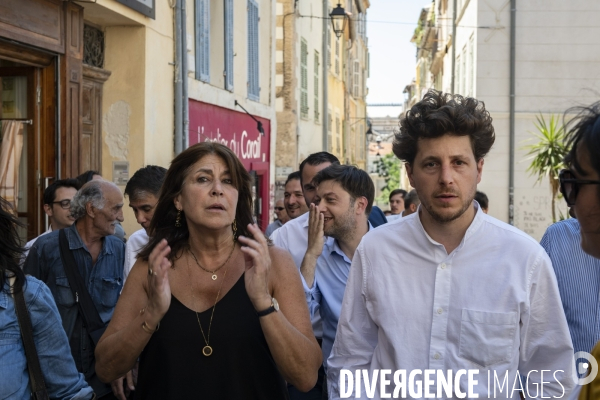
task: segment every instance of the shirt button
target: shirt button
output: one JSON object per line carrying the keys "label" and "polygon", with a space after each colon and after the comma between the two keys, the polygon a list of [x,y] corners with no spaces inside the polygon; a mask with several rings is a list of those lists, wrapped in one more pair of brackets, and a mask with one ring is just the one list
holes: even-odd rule
{"label": "shirt button", "polygon": [[440,359],[440,355],[441,354],[437,353],[435,354],[434,354],[433,358],[437,360]]}
{"label": "shirt button", "polygon": [[445,269],[446,268],[446,264],[444,263],[441,264],[441,269]]}
{"label": "shirt button", "polygon": [[443,313],[443,309],[442,308],[438,308],[437,311],[438,314],[442,314]]}

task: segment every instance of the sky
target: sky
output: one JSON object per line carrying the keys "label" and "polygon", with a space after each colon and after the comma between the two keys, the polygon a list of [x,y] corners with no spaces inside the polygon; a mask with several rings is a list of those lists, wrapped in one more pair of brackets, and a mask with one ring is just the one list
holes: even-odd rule
{"label": "sky", "polygon": [[[417,25],[418,18],[423,7],[430,4],[432,0],[371,0],[367,13],[367,33],[370,58],[370,75],[367,81],[368,90],[367,103],[403,103],[404,96],[402,92],[415,76],[416,58],[416,47],[410,40]],[[373,117],[397,116],[401,111],[401,107],[368,107],[368,116]]]}

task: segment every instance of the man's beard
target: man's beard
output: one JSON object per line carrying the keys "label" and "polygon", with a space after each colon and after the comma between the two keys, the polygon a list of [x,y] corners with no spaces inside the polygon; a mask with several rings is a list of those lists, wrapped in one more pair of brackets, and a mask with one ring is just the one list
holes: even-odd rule
{"label": "man's beard", "polygon": [[[462,206],[459,210],[454,213],[449,215],[440,213],[435,210],[429,202],[422,201],[422,205],[436,222],[444,224],[455,220],[462,216],[469,208],[473,203],[475,193],[467,200],[462,202]],[[453,193],[455,194],[460,197],[460,193]]]}
{"label": "man's beard", "polygon": [[333,219],[333,225],[328,229],[323,231],[326,236],[330,236],[340,241],[352,237],[356,228],[356,220],[354,217],[354,211],[353,204],[351,204],[348,210],[342,215]]}

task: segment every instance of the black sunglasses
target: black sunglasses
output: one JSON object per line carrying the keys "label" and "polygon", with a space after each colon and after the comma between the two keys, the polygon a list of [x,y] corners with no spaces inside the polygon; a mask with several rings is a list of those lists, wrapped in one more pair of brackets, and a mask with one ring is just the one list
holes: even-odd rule
{"label": "black sunglasses", "polygon": [[284,210],[284,207],[275,207],[274,209],[277,211],[281,211]]}
{"label": "black sunglasses", "polygon": [[49,204],[59,204],[61,208],[65,209],[69,209],[71,204],[71,200],[69,199],[63,199],[65,200],[52,202]]}
{"label": "black sunglasses", "polygon": [[566,201],[568,206],[571,207],[575,205],[576,200],[580,185],[593,184],[600,184],[600,181],[594,180],[586,180],[576,179],[573,173],[570,170],[564,169],[559,172],[560,191]]}

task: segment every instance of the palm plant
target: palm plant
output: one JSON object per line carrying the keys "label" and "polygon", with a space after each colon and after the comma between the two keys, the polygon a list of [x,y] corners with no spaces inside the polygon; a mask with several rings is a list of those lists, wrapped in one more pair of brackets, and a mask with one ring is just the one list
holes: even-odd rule
{"label": "palm plant", "polygon": [[532,175],[537,175],[537,179],[536,183],[541,183],[544,178],[549,179],[552,198],[552,218],[554,223],[556,220],[555,201],[559,191],[559,183],[558,176],[561,169],[564,168],[563,159],[567,152],[565,144],[565,132],[564,127],[559,121],[559,117],[551,114],[548,123],[540,112],[540,116],[536,116],[537,122],[535,126],[538,132],[531,132],[539,141],[537,143],[524,147],[528,151],[527,155],[531,162],[527,170]]}

